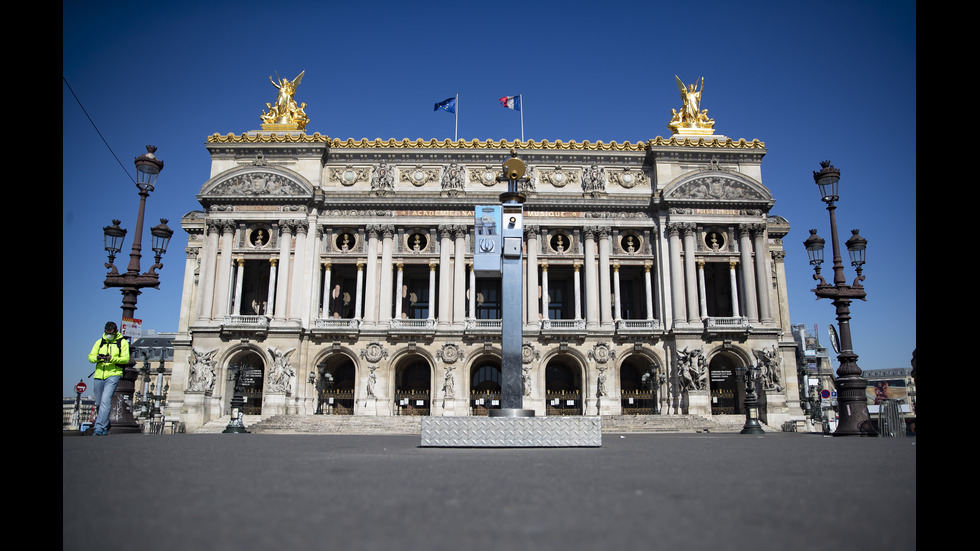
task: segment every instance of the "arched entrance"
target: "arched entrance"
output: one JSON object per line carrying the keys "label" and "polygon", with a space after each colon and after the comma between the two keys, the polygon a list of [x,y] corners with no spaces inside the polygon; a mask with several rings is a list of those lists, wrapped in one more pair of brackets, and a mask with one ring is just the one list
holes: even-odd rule
{"label": "arched entrance", "polygon": [[548,362],[545,373],[546,405],[546,415],[583,415],[582,384],[581,375],[578,369],[573,368],[569,361],[556,358]]}
{"label": "arched entrance", "polygon": [[[711,391],[711,415],[737,414],[742,416],[745,412],[745,386],[742,374],[738,368],[744,367],[745,362],[735,355],[727,353],[721,353],[714,356],[710,361],[708,366]],[[759,413],[761,421],[766,423],[766,397],[762,385],[762,381],[756,381],[756,390],[759,402]]]}
{"label": "arched entrance", "polygon": [[231,400],[234,395],[236,374],[240,373],[241,378],[242,392],[245,402],[241,412],[246,415],[260,415],[262,407],[265,361],[260,354],[252,350],[244,350],[233,355],[229,362],[227,371],[228,375],[227,381],[226,404],[230,412]]}
{"label": "arched entrance", "polygon": [[317,379],[316,386],[318,396],[316,414],[353,415],[354,408],[356,372],[354,362],[345,355],[334,355],[322,361],[317,367]]}
{"label": "arched entrance", "polygon": [[501,385],[501,364],[499,360],[493,359],[488,359],[475,362],[471,370],[470,401],[471,415],[478,416],[488,416],[490,409],[500,409]]}
{"label": "arched entrance", "polygon": [[429,363],[416,357],[402,362],[396,370],[394,399],[396,415],[429,415],[431,403],[431,369]]}
{"label": "arched entrance", "polygon": [[655,365],[641,357],[632,357],[625,360],[620,367],[620,380],[622,413],[626,415],[647,415],[659,413],[658,404],[658,374]]}

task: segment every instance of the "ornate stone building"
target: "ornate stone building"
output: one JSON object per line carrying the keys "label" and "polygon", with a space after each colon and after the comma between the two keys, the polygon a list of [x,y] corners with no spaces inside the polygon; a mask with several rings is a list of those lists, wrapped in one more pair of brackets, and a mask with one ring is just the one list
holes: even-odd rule
{"label": "ornate stone building", "polygon": [[[242,368],[248,414],[477,415],[499,406],[501,293],[523,293],[524,407],[542,415],[742,415],[744,388],[737,369],[761,362],[763,415],[770,426],[801,418],[795,351],[787,302],[782,237],[790,230],[786,220],[768,212],[775,202],[760,178],[765,144],[721,137],[677,136],[638,143],[346,140],[299,132],[257,131],[208,137],[212,173],[197,196],[204,210],[186,214],[181,225],[190,234],[167,417],[178,415],[190,429],[228,414],[233,385],[229,372]],[[478,277],[473,269],[475,210],[479,205],[496,205],[507,184],[496,179],[512,148],[528,166],[524,212],[524,275],[520,286],[502,286],[500,279]]]}

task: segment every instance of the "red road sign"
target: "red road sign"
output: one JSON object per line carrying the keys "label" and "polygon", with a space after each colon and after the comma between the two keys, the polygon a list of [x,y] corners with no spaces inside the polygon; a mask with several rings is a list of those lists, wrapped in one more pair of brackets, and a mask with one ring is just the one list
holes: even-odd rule
{"label": "red road sign", "polygon": [[84,383],[80,381],[80,382],[75,385],[75,389],[78,394],[80,394],[84,392],[85,391],[87,387]]}

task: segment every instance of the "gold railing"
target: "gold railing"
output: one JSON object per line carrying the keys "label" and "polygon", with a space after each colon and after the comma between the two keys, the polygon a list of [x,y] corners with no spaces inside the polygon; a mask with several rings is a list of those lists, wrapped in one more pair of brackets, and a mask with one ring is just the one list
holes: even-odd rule
{"label": "gold railing", "polygon": [[413,416],[418,415],[422,415],[426,416],[430,414],[430,409],[431,397],[429,391],[403,390],[396,390],[394,396],[397,415],[408,415]]}
{"label": "gold railing", "polygon": [[350,390],[327,390],[319,392],[319,399],[316,413],[330,415],[353,415],[354,405],[354,393],[352,389]]}
{"label": "gold railing", "polygon": [[581,393],[579,390],[570,391],[561,390],[563,391],[546,391],[546,414],[549,416],[574,415],[582,415],[583,411]]}
{"label": "gold railing", "polygon": [[657,413],[657,409],[656,394],[651,390],[624,390],[621,395],[622,413],[625,415],[652,415]]}
{"label": "gold railing", "polygon": [[500,391],[470,391],[470,405],[471,415],[476,416],[489,416],[489,409],[500,409],[500,401],[501,395]]}

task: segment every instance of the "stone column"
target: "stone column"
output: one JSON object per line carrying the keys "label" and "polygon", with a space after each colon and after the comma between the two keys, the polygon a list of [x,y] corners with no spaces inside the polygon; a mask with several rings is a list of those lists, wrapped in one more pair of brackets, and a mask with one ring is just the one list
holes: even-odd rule
{"label": "stone column", "polygon": [[681,259],[680,224],[672,223],[667,226],[668,234],[668,238],[671,293],[671,302],[673,313],[673,324],[684,323],[687,321],[687,316],[684,297],[684,289],[683,266]]}
{"label": "stone column", "polygon": [[441,325],[447,325],[451,323],[452,306],[451,303],[452,280],[451,275],[450,253],[452,233],[452,226],[448,225],[439,225],[440,241],[440,260],[439,283],[439,299],[438,304],[439,308],[438,323]]}
{"label": "stone column", "polygon": [[[537,256],[539,226],[530,225],[524,228],[527,251],[527,267],[526,271],[527,279],[526,283],[527,287],[526,319],[529,326],[533,328],[538,326],[541,318],[539,304],[539,289]],[[504,288],[502,292],[507,292]]]}
{"label": "stone column", "polygon": [[386,225],[382,227],[382,246],[381,269],[379,285],[379,314],[378,321],[386,324],[392,319],[393,311],[393,306],[392,302],[393,296],[393,246],[394,226],[390,225]]}
{"label": "stone column", "polygon": [[275,293],[277,277],[277,258],[269,258],[270,265],[269,282],[266,304],[263,315],[270,316],[275,304]]}
{"label": "stone column", "polygon": [[704,265],[705,263],[703,259],[698,259],[697,262],[698,284],[700,309],[699,310],[701,319],[707,318],[708,316],[706,309],[706,293],[705,284]]}
{"label": "stone column", "polygon": [[472,261],[468,263],[469,273],[469,284],[468,317],[471,319],[475,319],[476,302],[476,276],[473,263]]}
{"label": "stone column", "polygon": [[288,280],[290,261],[290,253],[292,237],[292,222],[280,221],[280,234],[279,241],[280,249],[277,278],[274,318],[278,320],[286,319],[287,298],[287,294],[289,287]]}
{"label": "stone column", "polygon": [[324,275],[321,296],[322,309],[319,317],[324,318],[330,318],[331,314],[330,310],[331,294],[332,264],[329,260],[322,262],[324,271]]}
{"label": "stone column", "polygon": [[402,319],[403,293],[403,280],[404,276],[403,271],[403,262],[397,262],[396,267],[395,303],[395,310],[394,317],[397,319]]}
{"label": "stone column", "polygon": [[739,238],[740,258],[745,304],[746,315],[750,323],[759,321],[758,311],[757,307],[755,274],[752,268],[752,254],[750,238],[750,228],[742,225],[739,229]]}
{"label": "stone column", "polygon": [[235,291],[232,311],[232,315],[239,315],[241,311],[241,298],[243,285],[244,267],[244,258],[240,258],[236,260],[236,276]]}
{"label": "stone column", "polygon": [[648,261],[644,263],[645,281],[645,294],[647,315],[647,319],[651,320],[655,319],[654,313],[653,290],[651,268],[651,263]]}
{"label": "stone column", "polygon": [[766,244],[766,228],[764,224],[758,224],[753,227],[754,241],[756,279],[758,292],[759,310],[760,321],[764,323],[772,323],[770,295],[771,280],[767,263]]}
{"label": "stone column", "polygon": [[621,291],[620,276],[619,272],[620,264],[616,262],[612,264],[613,272],[613,280],[615,301],[614,308],[614,319],[617,321],[622,319],[621,304]]}
{"label": "stone column", "polygon": [[610,254],[610,245],[611,241],[610,228],[602,226],[599,230],[599,264],[598,268],[599,276],[599,292],[600,320],[603,327],[610,327],[612,324],[612,305],[611,296],[612,292],[610,279],[611,275]]}
{"label": "stone column", "polygon": [[355,308],[353,316],[354,319],[363,319],[364,287],[364,261],[357,261],[356,265],[357,269],[356,279],[355,304]]}
{"label": "stone column", "polygon": [[573,263],[574,273],[573,277],[574,293],[575,320],[582,320],[581,287],[581,279],[580,272],[581,264],[577,262]]}
{"label": "stone column", "polygon": [[731,260],[729,261],[730,275],[730,279],[732,302],[732,307],[733,317],[740,317],[739,310],[739,295],[738,290],[736,269],[735,268],[737,261]]}
{"label": "stone column", "polygon": [[785,293],[786,291],[786,277],[784,260],[786,251],[776,250],[771,252],[776,272],[777,283],[776,287],[778,295],[776,298],[779,306],[779,311],[780,325],[788,335],[791,329],[791,321],[789,318],[789,313],[788,298]]}
{"label": "stone column", "polygon": [[698,309],[696,288],[697,290],[696,262],[695,264],[696,243],[695,228],[693,224],[685,224],[683,230],[684,252],[685,283],[687,306],[688,322],[693,323],[698,321],[697,315]]}
{"label": "stone column", "polygon": [[197,265],[198,254],[200,249],[189,247],[185,248],[186,258],[181,297],[180,314],[178,325],[178,333],[186,333],[192,318],[198,317],[195,311],[192,317],[192,307],[195,305],[194,300],[200,300],[200,296],[195,296],[195,283],[194,272]]}
{"label": "stone column", "polygon": [[207,223],[207,234],[201,254],[202,264],[199,287],[199,292],[197,306],[197,319],[212,319],[213,302],[219,241],[221,229],[221,224],[210,219]]}
{"label": "stone column", "polygon": [[541,295],[542,309],[542,319],[546,320],[549,319],[549,308],[550,304],[548,274],[548,265],[546,262],[541,264],[541,285],[542,291]]}
{"label": "stone column", "polygon": [[377,304],[378,292],[378,238],[380,230],[380,226],[370,224],[367,228],[368,237],[366,269],[366,276],[364,292],[364,308],[363,318],[366,323],[375,323],[378,319],[378,308]]}
{"label": "stone column", "polygon": [[229,314],[229,299],[231,296],[231,270],[233,266],[232,252],[234,241],[235,224],[231,221],[227,221],[222,224],[221,247],[221,256],[218,266],[218,271],[216,281],[217,288],[216,291],[217,303],[216,314],[219,319]]}
{"label": "stone column", "polygon": [[596,253],[595,234],[598,228],[590,227],[585,227],[583,233],[585,238],[584,243],[584,261],[586,301],[586,323],[588,328],[593,329],[599,326],[598,285],[596,279],[597,275],[596,270]]}
{"label": "stone column", "polygon": [[[304,302],[303,298],[304,280],[307,268],[306,263],[306,241],[308,230],[308,226],[302,222],[296,223],[296,243],[293,264],[292,274],[290,286],[291,288],[289,305],[287,314],[290,319],[300,319],[304,318],[303,309]],[[309,293],[304,295],[308,297]]]}
{"label": "stone column", "polygon": [[465,261],[466,247],[465,243],[466,231],[466,226],[462,225],[458,225],[454,227],[454,235],[455,239],[454,248],[454,258],[453,269],[454,273],[453,294],[453,324],[462,326],[465,322],[466,301],[465,292]]}
{"label": "stone column", "polygon": [[430,271],[429,278],[428,319],[435,320],[436,285],[436,268],[439,263],[432,261],[429,264]]}

